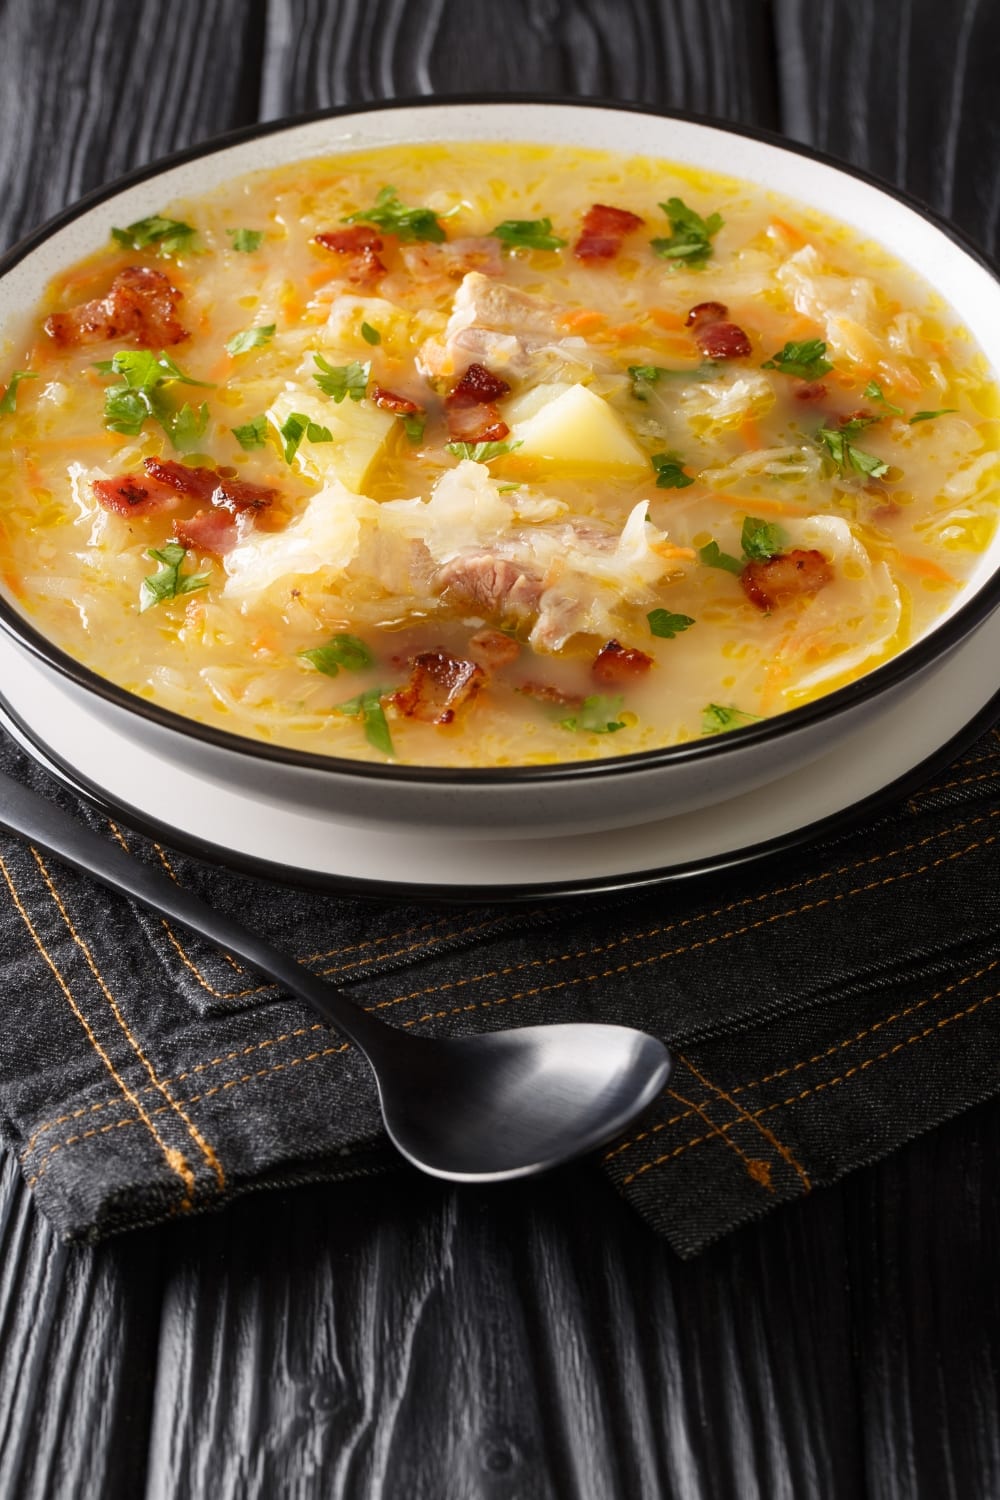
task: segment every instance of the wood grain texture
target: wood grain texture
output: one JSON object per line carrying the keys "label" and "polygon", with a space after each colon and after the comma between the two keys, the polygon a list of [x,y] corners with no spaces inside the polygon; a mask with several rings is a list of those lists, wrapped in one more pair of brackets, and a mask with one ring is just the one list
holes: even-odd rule
{"label": "wood grain texture", "polygon": [[[738,1500],[982,1500],[1000,1493],[996,1374],[1000,1359],[998,1292],[1000,1105],[989,1105],[682,1265],[585,1166],[535,1185],[457,1192],[401,1172],[385,1181],[262,1195],[218,1216],[71,1253],[54,1242],[9,1158],[0,1172],[0,1500],[197,1500],[224,1496],[337,1500]],[[80,1],[0,0],[0,235],[6,243],[91,185],[161,153],[252,118],[398,94],[503,89],[602,94],[728,116],[789,129],[922,192],[987,243],[996,242],[997,110],[985,59],[996,42],[995,9],[965,0],[951,8],[844,0],[825,6],[775,0],[777,51],[771,50],[771,7],[746,0],[507,0],[342,0]]]}

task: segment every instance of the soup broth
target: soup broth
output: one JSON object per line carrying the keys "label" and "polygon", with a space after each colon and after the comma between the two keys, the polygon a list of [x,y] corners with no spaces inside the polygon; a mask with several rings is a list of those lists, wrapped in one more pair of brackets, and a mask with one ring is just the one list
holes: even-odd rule
{"label": "soup broth", "polygon": [[56,277],[22,347],[9,348],[1,419],[2,575],[22,611],[57,645],[135,695],[232,733],[337,757],[457,766],[531,765],[621,755],[734,730],[842,687],[904,649],[948,609],[989,542],[996,524],[998,398],[984,358],[938,296],[886,252],[833,221],[752,185],[666,162],[551,146],[404,146],[299,163],[248,176],[115,230],[106,248]]}

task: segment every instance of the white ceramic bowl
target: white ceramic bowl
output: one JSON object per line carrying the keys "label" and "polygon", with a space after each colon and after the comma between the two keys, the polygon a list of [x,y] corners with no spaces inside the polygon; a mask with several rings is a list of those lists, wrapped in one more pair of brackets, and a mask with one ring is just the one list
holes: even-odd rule
{"label": "white ceramic bowl", "polygon": [[[98,704],[113,731],[208,781],[279,808],[320,809],[345,823],[405,831],[432,830],[437,835],[507,837],[577,834],[637,825],[722,802],[794,772],[920,691],[928,702],[930,676],[943,671],[954,648],[983,625],[1000,603],[1000,544],[997,537],[959,598],[926,634],[896,658],[814,703],[738,731],[685,745],[596,761],[537,767],[468,770],[376,765],[274,747],[204,726],[131,695],[55,648],[20,613],[14,599],[0,596],[0,624],[21,650],[33,654],[67,701],[67,713]],[[804,149],[755,133],[682,117],[607,105],[501,100],[408,103],[326,114],[306,120],[257,126],[177,155],[91,195],[22,242],[0,264],[0,327],[14,328],[56,272],[106,243],[111,226],[145,217],[176,197],[195,195],[240,174],[322,154],[408,142],[525,141],[581,146],[658,156],[749,180],[833,215],[885,246],[937,290],[975,337],[995,371],[1000,367],[1000,284],[991,269],[954,231],[900,195]]]}

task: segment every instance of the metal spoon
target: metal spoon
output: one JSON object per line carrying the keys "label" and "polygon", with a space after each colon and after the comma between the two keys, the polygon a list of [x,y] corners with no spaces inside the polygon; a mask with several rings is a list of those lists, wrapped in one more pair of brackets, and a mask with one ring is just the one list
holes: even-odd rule
{"label": "metal spoon", "polygon": [[654,1037],[627,1027],[587,1023],[529,1027],[457,1038],[427,1038],[386,1025],[291,958],[74,819],[54,803],[5,776],[0,776],[0,826],[25,838],[109,886],[192,928],[304,1000],[360,1048],[374,1070],[387,1133],[404,1157],[430,1175],[461,1181],[494,1181],[534,1175],[596,1147],[622,1131],[664,1086],[672,1064],[666,1048]]}

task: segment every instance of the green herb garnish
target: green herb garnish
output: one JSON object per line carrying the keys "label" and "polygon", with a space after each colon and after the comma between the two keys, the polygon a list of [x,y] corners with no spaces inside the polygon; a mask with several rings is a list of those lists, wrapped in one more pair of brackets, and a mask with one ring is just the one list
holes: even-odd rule
{"label": "green herb garnish", "polygon": [[636,400],[649,401],[649,388],[663,378],[686,380],[694,382],[710,380],[718,374],[720,366],[717,361],[704,361],[699,366],[688,369],[674,369],[649,365],[628,367],[628,373],[632,380],[631,394]]}
{"label": "green herb garnish", "polygon": [[264,235],[263,231],[241,228],[228,230],[227,233],[232,240],[232,247],[235,251],[243,253],[252,253],[258,249],[263,241]]}
{"label": "green herb garnish", "polygon": [[181,575],[180,570],[186,556],[186,549],[178,543],[171,542],[158,549],[149,549],[146,555],[161,565],[156,573],[143,579],[140,587],[139,604],[140,613],[161,602],[207,587],[210,573]]}
{"label": "green herb garnish", "polygon": [[304,414],[291,412],[279,430],[280,435],[284,441],[284,455],[286,463],[290,465],[303,439],[306,438],[313,443],[333,442],[333,437],[329,429],[315,422]]}
{"label": "green herb garnish", "polygon": [[193,227],[185,223],[158,215],[154,215],[135,222],[123,229],[113,227],[111,231],[112,238],[126,249],[138,251],[155,246],[158,255],[176,254],[194,247],[191,243],[196,232]]}
{"label": "green herb garnish", "polygon": [[821,427],[816,433],[816,438],[826,450],[841,473],[847,474],[851,471],[874,478],[880,478],[886,474],[890,466],[887,462],[868,452],[857,447],[851,440],[856,433],[879,419],[871,418],[853,418],[836,429]]}
{"label": "green herb garnish", "polygon": [[881,387],[875,380],[871,380],[865,387],[864,394],[866,398],[877,401],[889,411],[900,416],[904,414],[903,409],[889,402],[882,391]]}
{"label": "green herb garnish", "polygon": [[330,365],[320,354],[314,354],[314,362],[320,372],[312,376],[321,390],[339,404],[347,397],[356,402],[364,399],[370,374],[371,365],[369,361],[363,362],[353,361],[344,366],[336,367]]}
{"label": "green herb garnish", "polygon": [[226,350],[230,355],[235,356],[266,344],[272,339],[276,330],[276,324],[255,326],[237,333],[225,345]]}
{"label": "green herb garnish", "polygon": [[571,731],[597,733],[612,733],[626,727],[624,721],[616,717],[622,711],[623,696],[611,697],[595,695],[584,699],[576,716],[559,721],[559,727]]}
{"label": "green herb garnish", "polygon": [[399,415],[406,436],[409,442],[415,445],[421,443],[424,433],[427,419],[426,412],[420,412]]}
{"label": "green herb garnish", "polygon": [[360,717],[363,721],[366,739],[373,747],[388,756],[395,755],[389,728],[380,698],[389,690],[380,688],[372,688],[334,707],[333,712],[352,717]]}
{"label": "green herb garnish", "polygon": [[96,366],[103,374],[116,374],[123,377],[121,382],[108,388],[105,393],[104,419],[107,429],[132,436],[138,435],[148,417],[157,421],[178,451],[190,451],[204,434],[209,420],[208,406],[203,401],[196,412],[187,403],[178,410],[172,403],[166,389],[172,383],[203,387],[210,385],[185,374],[172,358],[163,352],[157,355],[148,350],[127,350],[116,353],[111,361],[102,361]]}
{"label": "green herb garnish", "polygon": [[552,222],[549,216],[533,220],[512,219],[503,221],[490,231],[490,235],[499,239],[508,248],[522,248],[544,250],[554,250],[564,247],[569,241],[552,233]]}
{"label": "green herb garnish", "polygon": [[734,706],[710,703],[703,709],[701,731],[704,736],[728,732],[758,721],[760,716],[749,713]]}
{"label": "green herb garnish", "polygon": [[741,574],[744,566],[743,560],[721,551],[717,542],[713,540],[698,549],[698,558],[704,565],[725,570],[735,574]]}
{"label": "green herb garnish", "polygon": [[777,369],[780,373],[807,380],[816,380],[833,369],[833,365],[826,357],[826,342],[820,338],[797,342],[788,341],[779,353],[762,364],[761,369]]}
{"label": "green herb garnish", "polygon": [[360,671],[372,665],[374,658],[365,643],[355,636],[343,633],[337,633],[321,646],[301,651],[297,655],[310,662],[319,672],[335,678],[342,668],[349,671]]}
{"label": "green herb garnish", "polygon": [[671,451],[652,455],[650,460],[656,475],[656,487],[666,489],[687,487],[695,482],[693,477],[684,472],[683,466],[684,460],[676,453]]}
{"label": "green herb garnish", "polygon": [[14,370],[11,375],[4,394],[0,401],[0,414],[10,414],[15,412],[18,387],[22,380],[39,378],[37,372],[26,370],[22,371]]}
{"label": "green herb garnish", "polygon": [[487,463],[495,458],[511,452],[522,445],[519,441],[512,442],[506,441],[500,442],[495,441],[473,444],[466,442],[453,442],[446,444],[447,451],[460,459],[470,459],[475,462]]}
{"label": "green herb garnish", "polygon": [[924,421],[931,420],[941,415],[957,412],[957,408],[943,408],[945,409],[917,411],[909,420],[909,425]]}
{"label": "green herb garnish", "polygon": [[381,333],[366,321],[362,321],[360,330],[363,338],[370,346],[378,346],[381,342]]}
{"label": "green herb garnish", "polygon": [[692,626],[696,623],[694,619],[685,615],[672,613],[665,609],[659,608],[647,613],[647,619],[651,634],[656,637],[667,639],[672,639]]}
{"label": "green herb garnish", "polygon": [[749,561],[765,561],[782,552],[789,538],[781,526],[748,515],[744,520],[741,533],[741,544],[745,558]]}
{"label": "green herb garnish", "polygon": [[407,208],[402,205],[393,186],[386,186],[381,189],[372,208],[358,211],[343,218],[342,222],[349,223],[363,222],[372,223],[386,232],[394,235],[403,243],[418,241],[443,242],[446,237],[435,213],[428,208]]}
{"label": "green herb garnish", "polygon": [[267,416],[260,414],[247,423],[231,430],[242,448],[247,451],[260,449],[266,446],[268,430]]}
{"label": "green herb garnish", "polygon": [[671,233],[670,238],[655,238],[650,243],[656,255],[672,262],[675,269],[683,265],[691,267],[702,267],[713,254],[711,240],[725,222],[718,213],[713,213],[705,220],[676,196],[658,205],[670,221]]}

